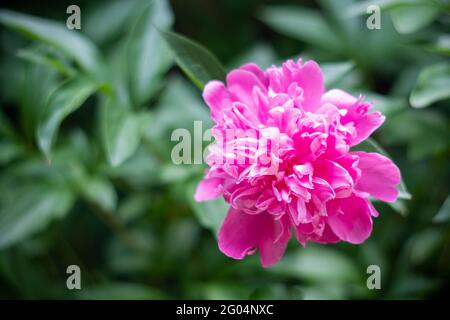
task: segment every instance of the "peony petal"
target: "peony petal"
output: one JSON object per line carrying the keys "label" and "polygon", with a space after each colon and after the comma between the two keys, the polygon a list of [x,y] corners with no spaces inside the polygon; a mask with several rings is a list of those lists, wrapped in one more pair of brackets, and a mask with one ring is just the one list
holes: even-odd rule
{"label": "peony petal", "polygon": [[355,121],[355,125],[356,135],[349,145],[356,145],[366,139],[377,129],[384,123],[385,117],[381,113],[377,111],[360,117],[359,119]]}
{"label": "peony petal", "polygon": [[266,218],[265,221],[264,230],[261,230],[262,232],[259,244],[260,256],[260,260],[263,267],[269,267],[275,264],[280,260],[284,253],[286,249],[288,243],[291,237],[291,227],[289,217],[285,214],[279,219],[275,219],[275,220],[271,217]]}
{"label": "peony petal", "polygon": [[304,200],[302,199],[294,199],[288,206],[288,210],[292,220],[295,225],[299,225],[301,223],[307,223],[311,222],[311,215],[307,210],[306,204]]}
{"label": "peony petal", "polygon": [[360,170],[358,169],[358,165],[359,157],[353,154],[349,153],[348,153],[343,156],[339,157],[341,158],[335,160],[335,163],[336,162],[342,166],[350,175],[352,177],[353,181],[357,181],[359,179],[360,175]]}
{"label": "peony petal", "polygon": [[236,259],[243,259],[246,255],[254,253],[258,248],[260,251],[260,259],[263,267],[268,267],[278,262],[284,254],[287,244],[291,236],[291,231],[290,222],[288,216],[284,215],[279,218],[275,218],[267,213],[263,213],[254,215],[246,214],[231,207],[219,232],[218,240],[219,242],[219,248],[226,256]]}
{"label": "peony petal", "polygon": [[225,108],[231,107],[231,99],[229,93],[222,82],[214,80],[207,83],[204,89],[203,94],[203,98],[210,108],[212,117],[217,123],[221,118],[221,114]]}
{"label": "peony petal", "polygon": [[252,254],[259,245],[261,223],[263,214],[253,215],[247,214],[230,207],[227,215],[219,231],[218,240],[219,249],[227,256],[236,259],[243,259],[248,254]]}
{"label": "peony petal", "polygon": [[356,184],[355,189],[359,191],[365,192],[378,199],[388,202],[395,202],[398,196],[397,186],[400,182],[401,178],[399,169],[390,159],[378,153],[352,152],[352,154],[357,155],[359,159],[358,167],[361,171],[361,176]]}
{"label": "peony petal", "polygon": [[306,111],[313,111],[320,107],[320,101],[324,91],[324,87],[323,76],[321,70],[319,66],[316,62],[311,60],[306,62],[298,71],[293,73],[292,77],[303,90],[304,91],[303,96],[304,100],[303,102],[303,106]]}
{"label": "peony petal", "polygon": [[317,198],[322,202],[324,203],[336,197],[334,190],[333,189],[327,181],[323,179],[318,177],[314,177],[313,179],[314,193]]}
{"label": "peony petal", "polygon": [[327,91],[321,98],[321,105],[323,105],[327,103],[329,103],[335,106],[340,109],[346,109],[346,110],[350,109],[356,104],[358,100],[357,98],[342,90],[338,89],[334,89]]}
{"label": "peony petal", "polygon": [[356,134],[350,142],[351,146],[356,145],[370,136],[377,128],[381,126],[385,119],[385,117],[379,112],[368,113],[368,111],[371,107],[371,104],[362,102],[361,100],[339,89],[334,89],[325,93],[322,97],[321,104],[331,103],[340,109],[345,111],[342,117],[342,124],[351,124],[355,127]]}
{"label": "peony petal", "polygon": [[222,194],[222,189],[223,179],[219,178],[206,178],[201,181],[197,187],[194,197],[195,200],[199,202],[204,201],[212,200],[216,198]]}
{"label": "peony petal", "polygon": [[341,239],[333,232],[328,224],[324,226],[325,227],[321,237],[317,240],[317,243],[324,244],[337,243],[341,241]]}
{"label": "peony petal", "polygon": [[243,65],[238,69],[240,69],[251,72],[261,81],[261,83],[267,86],[268,82],[268,80],[266,77],[264,72],[257,64],[253,63],[250,63]]}
{"label": "peony petal", "polygon": [[371,233],[372,229],[371,207],[369,207],[369,200],[354,196],[346,198],[330,201],[327,205],[327,210],[328,216],[327,223],[335,235],[342,240],[354,244],[359,244],[365,241]]}
{"label": "peony petal", "polygon": [[352,192],[354,183],[352,178],[348,171],[336,162],[328,160],[322,160],[324,161],[317,162],[314,167],[315,176],[324,180],[328,182],[333,189],[335,193],[335,198],[344,198],[349,196]]}
{"label": "peony petal", "polygon": [[256,75],[252,72],[241,69],[237,69],[230,72],[227,76],[227,88],[231,95],[234,100],[239,101],[253,108],[255,104],[253,98],[253,88],[258,87],[263,90],[265,89],[263,85]]}

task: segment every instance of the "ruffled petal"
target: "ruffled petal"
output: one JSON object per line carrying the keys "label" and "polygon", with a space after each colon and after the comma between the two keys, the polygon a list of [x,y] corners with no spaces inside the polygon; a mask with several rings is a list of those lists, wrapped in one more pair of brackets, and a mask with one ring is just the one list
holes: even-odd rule
{"label": "ruffled petal", "polygon": [[230,107],[232,102],[229,93],[222,82],[215,80],[209,82],[205,85],[203,93],[203,97],[205,101],[210,108],[212,117],[216,122],[220,121],[223,110]]}
{"label": "ruffled petal", "polygon": [[381,126],[385,119],[385,117],[379,112],[368,113],[371,107],[371,104],[362,102],[361,99],[355,97],[339,89],[334,89],[325,93],[322,97],[321,104],[331,103],[343,111],[341,120],[342,124],[354,127],[354,135],[349,143],[351,146],[359,144],[362,141],[368,138],[375,130]]}
{"label": "ruffled petal", "polygon": [[264,86],[263,85],[256,75],[252,72],[241,69],[237,69],[230,72],[227,76],[227,88],[230,93],[233,100],[242,102],[248,106],[254,108],[253,91],[254,87],[258,87],[263,90]]}
{"label": "ruffled petal", "polygon": [[316,242],[322,244],[338,243],[342,240],[333,232],[328,224],[326,224],[324,228],[324,230],[321,236]]}
{"label": "ruffled petal", "polygon": [[206,178],[201,181],[197,187],[194,197],[195,200],[199,202],[204,201],[212,200],[216,198],[222,194],[222,189],[223,179],[219,178]]}
{"label": "ruffled petal", "polygon": [[258,248],[260,251],[260,259],[263,267],[268,267],[278,262],[284,254],[287,244],[291,236],[291,230],[289,218],[286,215],[276,218],[266,213],[251,215],[235,209],[231,207],[224,222],[221,227],[218,238],[219,244],[219,248],[226,256],[236,259],[242,259],[249,254],[253,254]]}
{"label": "ruffled petal", "polygon": [[358,119],[360,120],[355,121],[356,136],[352,140],[350,145],[356,145],[366,139],[377,129],[384,123],[385,117],[381,113],[377,111],[363,116]]}
{"label": "ruffled petal", "polygon": [[253,63],[250,63],[243,65],[238,69],[240,69],[251,72],[261,81],[261,83],[267,86],[268,82],[268,80],[266,77],[264,72],[257,64]]}
{"label": "ruffled petal", "polygon": [[358,100],[357,98],[342,90],[338,89],[334,89],[327,91],[321,98],[321,105],[328,103],[329,103],[335,106],[340,109],[343,109],[348,110],[354,107]]}
{"label": "ruffled petal", "polygon": [[266,220],[263,232],[261,236],[259,245],[260,255],[260,260],[263,267],[269,267],[275,264],[280,260],[284,253],[286,249],[288,243],[291,237],[291,227],[289,217],[285,214],[279,219],[273,219],[272,217],[268,217]]}
{"label": "ruffled petal", "polygon": [[241,260],[248,254],[254,253],[259,244],[260,236],[260,224],[262,215],[252,215],[244,213],[231,207],[230,208],[226,217],[219,231],[218,240],[219,249],[227,256],[232,258]]}
{"label": "ruffled petal", "polygon": [[347,198],[330,201],[327,205],[327,209],[328,217],[327,222],[332,232],[341,240],[354,244],[359,244],[365,241],[371,233],[372,229],[372,208],[368,200],[356,196],[352,196]]}
{"label": "ruffled petal", "polygon": [[378,153],[354,152],[351,153],[359,157],[358,167],[361,171],[361,176],[358,180],[355,189],[359,191],[365,192],[380,200],[388,202],[395,202],[398,196],[397,186],[401,180],[400,172],[397,166],[388,158]]}
{"label": "ruffled petal", "polygon": [[335,198],[344,198],[349,196],[352,192],[354,183],[352,178],[348,171],[336,162],[328,160],[324,160],[317,163],[314,168],[315,176],[321,178],[329,183],[329,184],[333,189],[335,193]]}
{"label": "ruffled petal", "polygon": [[313,111],[320,107],[320,101],[322,96],[324,92],[324,87],[323,76],[320,68],[318,64],[314,61],[310,60],[303,64],[303,66],[294,72],[292,76],[293,80],[303,89],[303,106],[306,111]]}

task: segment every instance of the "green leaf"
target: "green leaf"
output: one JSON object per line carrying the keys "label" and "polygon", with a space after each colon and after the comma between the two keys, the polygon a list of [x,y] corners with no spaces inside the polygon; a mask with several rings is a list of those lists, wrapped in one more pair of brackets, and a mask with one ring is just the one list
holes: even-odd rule
{"label": "green leaf", "polygon": [[18,53],[18,57],[33,63],[40,64],[44,65],[44,66],[52,68],[67,77],[71,77],[76,74],[76,70],[69,65],[61,61],[47,53],[43,52],[43,50],[39,50],[39,47],[34,49],[21,49]]}
{"label": "green leaf", "polygon": [[398,33],[407,34],[418,31],[423,28],[432,23],[439,14],[440,10],[440,6],[437,2],[426,0],[370,0],[368,1],[358,2],[352,5],[347,8],[347,16],[351,17],[368,13],[367,12],[367,8],[371,5],[376,5],[382,10],[389,10],[393,24]]}
{"label": "green leaf", "polygon": [[75,60],[84,70],[93,74],[98,74],[101,72],[102,62],[97,48],[90,40],[77,31],[70,31],[65,25],[53,21],[8,10],[0,10],[0,22],[6,26],[17,31],[30,39],[39,41],[57,48],[67,55]]}
{"label": "green leaf", "polygon": [[180,183],[185,181],[193,175],[198,173],[202,171],[196,166],[187,166],[171,164],[166,164],[162,166],[160,173],[160,181],[164,183]]}
{"label": "green leaf", "polygon": [[230,64],[231,68],[236,68],[247,63],[253,62],[263,69],[265,69],[271,66],[277,62],[276,53],[272,47],[266,44],[262,43],[258,43],[252,47],[239,56]]}
{"label": "green leaf", "polygon": [[385,251],[383,250],[382,243],[378,240],[373,238],[369,238],[362,244],[358,246],[358,262],[366,266],[373,265],[377,265],[383,270],[383,274],[381,276],[382,280],[386,278],[390,271],[390,261],[389,261]]}
{"label": "green leaf", "polygon": [[450,63],[440,63],[425,68],[420,73],[415,87],[412,92],[410,98],[410,102],[413,107],[418,108],[426,107],[437,101],[450,98]]}
{"label": "green leaf", "polygon": [[172,32],[160,30],[158,29],[161,35],[165,40],[174,56],[175,60],[179,66],[193,82],[193,83],[198,86],[201,90],[207,82],[211,80],[216,80],[225,81],[226,71],[218,59],[208,50],[199,44],[181,35]]}
{"label": "green leaf", "polygon": [[[144,273],[160,264],[158,260],[153,258],[152,252],[153,254],[157,248],[161,247],[159,242],[155,238],[154,232],[145,226],[139,225],[139,222],[137,222],[127,228],[127,233],[128,241],[133,243],[133,249],[131,249],[129,245],[119,238],[116,237],[109,242],[106,251],[105,260],[107,264],[108,271],[111,271],[115,274],[140,274]],[[118,216],[119,220],[122,220],[122,216]],[[148,211],[144,211],[146,214]]]}
{"label": "green leaf", "polygon": [[109,1],[96,3],[95,7],[84,13],[83,11],[83,22],[82,29],[87,35],[97,43],[104,43],[112,40],[125,29],[130,20],[135,17],[136,11],[140,10],[142,6],[137,5],[143,2],[139,0],[129,0],[125,1],[121,0],[111,0]]}
{"label": "green leaf", "polygon": [[3,136],[7,137],[10,139],[16,139],[16,135],[12,126],[9,120],[6,118],[1,109],[0,110],[0,132],[1,136],[0,137]]}
{"label": "green leaf", "polygon": [[398,97],[389,96],[381,95],[370,92],[368,93],[362,93],[365,97],[365,101],[367,101],[373,104],[373,108],[372,111],[378,111],[387,117],[401,110],[406,109],[407,105],[408,105],[406,99]]}
{"label": "green leaf", "polygon": [[302,300],[336,300],[349,299],[349,289],[346,285],[342,284],[322,284],[316,285],[318,284],[314,284],[310,286],[305,286],[298,289],[302,294]]}
{"label": "green leaf", "polygon": [[321,69],[324,77],[325,87],[332,87],[339,81],[344,77],[354,68],[354,64],[351,62],[338,62],[336,63],[325,63],[321,65]]}
{"label": "green leaf", "polygon": [[90,202],[104,211],[109,212],[114,211],[117,205],[117,195],[113,185],[110,181],[101,177],[86,177],[82,182],[80,186],[83,196]]}
{"label": "green leaf", "polygon": [[[176,76],[169,79],[167,86],[162,94],[154,111],[153,118],[151,122],[145,125],[143,134],[146,140],[153,145],[155,150],[161,158],[171,162],[170,156],[172,148],[175,143],[170,142],[172,131],[178,128],[183,128],[189,130],[193,134],[194,121],[202,120],[202,128],[205,130],[212,127],[213,123],[207,108],[200,98],[196,89],[190,82],[181,77]],[[180,101],[184,101],[182,107],[183,112],[180,112]],[[178,115],[175,118],[174,114]]]}
{"label": "green leaf", "polygon": [[143,12],[131,34],[130,51],[128,57],[132,58],[129,60],[131,73],[131,91],[133,94],[133,101],[136,101],[138,105],[148,100],[158,87],[162,76],[169,68],[172,64],[173,59],[165,42],[155,27],[164,30],[169,29],[173,23],[173,15],[171,11],[170,5],[167,0],[157,0],[150,2],[150,4]]}
{"label": "green leaf", "polygon": [[424,263],[430,259],[438,250],[442,246],[447,234],[438,228],[434,227],[435,228],[429,228],[420,232],[415,234],[409,241],[410,249],[410,258],[413,265],[419,265]]}
{"label": "green leaf", "polygon": [[189,256],[192,252],[196,250],[199,239],[201,229],[197,223],[192,219],[186,218],[188,219],[176,220],[172,221],[166,228],[163,242],[161,243],[162,249],[168,261],[173,262],[178,261]]}
{"label": "green leaf", "polygon": [[[355,149],[358,150],[368,152],[374,152],[379,153],[386,156],[386,157],[391,158],[385,149],[380,146],[374,139],[370,138],[368,138],[356,146]],[[407,190],[406,186],[403,180],[404,179],[402,179],[399,186],[398,187],[399,193],[398,197],[399,199],[403,199],[410,200],[412,196],[411,195]]]}
{"label": "green leaf", "polygon": [[246,286],[241,283],[225,282],[209,282],[201,286],[201,298],[209,300],[233,300],[240,299],[244,300],[249,299],[250,294],[253,289]]}
{"label": "green leaf", "polygon": [[[398,212],[401,216],[406,217],[408,214],[408,209],[406,205],[406,202],[400,198],[401,194],[399,194],[399,199],[397,199],[397,201],[393,203],[388,203],[388,204],[394,211]],[[375,202],[380,200],[374,199],[370,199]]]}
{"label": "green leaf", "polygon": [[72,193],[64,188],[52,186],[48,186],[41,183],[37,184],[28,184],[17,186],[12,190],[2,190],[0,197],[0,249],[5,248],[23,240],[34,233],[43,229],[55,218],[60,218],[68,212],[72,205],[74,199]]}
{"label": "green leaf", "polygon": [[307,8],[295,6],[270,6],[265,8],[260,12],[259,17],[261,20],[277,31],[289,36],[308,43],[314,45],[331,50],[335,51],[340,48],[340,44],[336,35],[336,34],[329,25],[326,20],[319,11]]}
{"label": "green leaf", "polygon": [[433,1],[425,0],[369,0],[365,1],[355,1],[354,4],[346,8],[347,12],[347,16],[351,17],[353,16],[362,15],[367,13],[367,8],[372,5],[378,6],[382,10],[389,10],[395,8],[414,5],[418,5],[423,4],[430,3]]}
{"label": "green leaf", "polygon": [[213,232],[216,237],[221,225],[224,220],[229,208],[229,204],[221,197],[215,200],[204,202],[199,202],[195,201],[194,196],[195,191],[198,183],[192,183],[188,186],[186,195],[187,199],[191,206],[198,220],[202,226],[208,229]]}
{"label": "green leaf", "polygon": [[[407,156],[410,161],[418,161],[439,153],[444,152],[447,147],[448,141],[448,126],[445,118],[439,113],[434,110],[429,109],[425,110],[415,110],[407,109],[402,112],[391,116],[382,127],[380,131],[380,138],[384,145],[397,146],[407,144],[408,148]],[[433,143],[428,142],[433,141]]]}
{"label": "green leaf", "polygon": [[0,140],[0,165],[4,165],[17,158],[24,154],[24,149],[21,145],[8,141],[4,142]]}
{"label": "green leaf", "polygon": [[305,250],[295,250],[294,252],[286,254],[280,262],[268,271],[278,275],[304,279],[316,283],[343,283],[354,282],[358,280],[360,274],[351,260],[342,253],[335,250],[316,246],[312,246]]}
{"label": "green leaf", "polygon": [[128,196],[121,201],[117,211],[119,218],[126,223],[132,222],[136,220],[148,212],[154,199],[150,193],[133,193]]}
{"label": "green leaf", "polygon": [[50,96],[48,100],[47,105],[41,117],[37,131],[37,139],[39,147],[48,160],[50,160],[52,147],[56,138],[61,122],[71,113],[78,109],[85,101],[92,94],[99,88],[99,84],[87,78],[81,77],[77,77],[66,81],[55,90]]}
{"label": "green leaf", "polygon": [[431,44],[424,45],[423,47],[428,50],[436,53],[446,55],[450,55],[450,35],[445,34],[441,34],[437,39],[435,43]]}
{"label": "green leaf", "polygon": [[394,278],[391,287],[392,288],[387,297],[389,299],[409,299],[414,300],[423,299],[426,297],[428,297],[440,287],[440,283],[436,277],[425,275],[413,272],[409,272],[407,273],[403,273]]}
{"label": "green leaf", "polygon": [[23,71],[19,72],[22,76],[22,81],[18,89],[16,98],[19,104],[20,110],[20,126],[24,129],[24,133],[27,143],[32,144],[36,141],[36,132],[41,116],[47,105],[48,99],[49,97],[61,83],[60,75],[52,68],[51,69],[41,64],[20,61],[23,66]]}
{"label": "green leaf", "polygon": [[121,164],[135,153],[139,145],[141,136],[141,123],[139,117],[132,111],[129,98],[123,86],[118,86],[116,90],[109,95],[104,97],[101,107],[101,117],[100,122],[103,142],[109,161],[112,166],[117,166]]}
{"label": "green leaf", "polygon": [[436,215],[434,216],[433,221],[435,223],[445,223],[450,221],[450,196],[447,196],[446,200],[444,202]]}
{"label": "green leaf", "polygon": [[424,2],[423,4],[400,5],[391,9],[390,12],[393,24],[395,28],[399,33],[406,34],[412,33],[417,31],[425,27],[433,22],[439,13],[439,8],[428,3]]}
{"label": "green leaf", "polygon": [[81,299],[98,300],[149,300],[162,299],[166,298],[165,294],[155,289],[143,285],[130,283],[121,282],[111,282],[100,285],[89,286],[81,290],[79,296]]}
{"label": "green leaf", "polygon": [[325,15],[329,21],[333,21],[336,25],[335,28],[339,28],[339,30],[342,30],[343,38],[351,41],[356,39],[360,34],[361,28],[358,19],[353,19],[348,17],[345,8],[352,6],[355,2],[355,0],[343,0],[339,1],[331,0],[319,0],[320,6],[323,10]]}
{"label": "green leaf", "polygon": [[160,172],[160,160],[154,156],[153,153],[148,151],[142,143],[137,150],[127,161],[116,167],[107,168],[109,176],[115,179],[119,179],[119,180],[133,189],[144,190],[149,190],[149,187],[156,186],[160,186],[159,176]]}

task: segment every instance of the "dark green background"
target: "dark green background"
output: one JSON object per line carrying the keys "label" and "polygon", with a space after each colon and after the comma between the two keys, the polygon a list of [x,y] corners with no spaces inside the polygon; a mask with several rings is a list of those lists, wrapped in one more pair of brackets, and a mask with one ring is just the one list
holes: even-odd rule
{"label": "dark green background", "polygon": [[[444,1],[431,20],[413,32],[401,35],[393,26],[389,9],[382,9],[382,29],[370,31],[365,26],[365,16],[344,17],[354,1],[317,1],[197,0],[193,1],[171,0],[175,22],[172,29],[208,47],[228,69],[245,62],[255,61],[265,67],[292,57],[305,56],[325,65],[343,63],[352,69],[342,73],[324,73],[330,87],[340,87],[357,95],[363,92],[388,118],[374,137],[388,152],[399,167],[412,199],[399,201],[393,206],[375,203],[381,217],[375,219],[373,235],[362,245],[339,244],[326,246],[308,245],[305,250],[293,240],[279,266],[263,270],[256,254],[239,262],[226,258],[218,249],[214,234],[227,208],[221,201],[197,205],[192,198],[194,189],[202,174],[203,166],[173,166],[170,161],[170,132],[177,127],[192,129],[193,120],[205,120],[205,126],[211,125],[207,108],[201,100],[201,92],[190,83],[174,64],[148,89],[153,93],[125,112],[134,115],[143,126],[138,149],[123,163],[115,168],[108,161],[101,135],[101,93],[96,94],[63,121],[49,166],[38,147],[36,132],[48,95],[64,77],[45,65],[37,65],[16,56],[20,48],[35,48],[36,44],[1,26],[0,32],[0,112],[8,125],[0,128],[0,290],[0,298],[93,298],[274,299],[401,299],[442,297],[449,293],[450,258],[449,145],[449,99],[439,99],[423,108],[412,108],[409,98],[421,71],[436,64],[440,78],[423,79],[433,88],[449,82],[449,4]],[[103,37],[93,38],[98,19],[92,17],[93,11],[101,12],[117,1],[11,1],[2,7],[65,23],[67,5],[77,3],[82,11],[82,32],[93,40],[107,59],[117,53],[137,19],[138,12],[132,13],[116,31]],[[287,32],[270,18],[275,18],[274,7],[288,5],[300,12],[307,8],[320,14],[322,18],[314,22],[298,19],[299,25]],[[78,264],[82,271],[82,290],[66,290],[66,266]],[[371,264],[380,265],[382,272],[382,290],[366,289],[366,267]],[[127,76],[134,77],[127,64],[133,61],[132,56],[120,56],[107,66],[112,69],[124,63]],[[333,43],[311,23],[329,23]],[[50,53],[77,71],[78,66],[55,50]],[[408,12],[412,24],[423,11],[420,6]],[[446,49],[435,45],[439,37],[447,37]],[[114,15],[101,22],[103,26],[114,22]],[[133,49],[142,50],[138,40]],[[310,28],[313,32],[296,32]],[[5,242],[10,235],[15,241]]]}

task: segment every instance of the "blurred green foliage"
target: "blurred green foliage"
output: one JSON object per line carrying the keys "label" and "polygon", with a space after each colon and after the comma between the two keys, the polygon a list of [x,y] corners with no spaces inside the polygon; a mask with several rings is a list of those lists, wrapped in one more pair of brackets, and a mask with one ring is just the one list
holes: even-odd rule
{"label": "blurred green foliage", "polygon": [[[0,82],[0,298],[9,298],[248,299],[430,298],[448,294],[450,274],[449,125],[450,69],[449,59],[450,3],[444,0],[336,1],[250,1],[113,0],[97,2],[79,1],[82,14],[82,31],[70,31],[65,26],[67,2],[63,1],[46,1],[45,5],[14,3],[0,11]],[[264,67],[298,56],[316,59],[322,65],[327,88],[339,87],[356,95],[362,93],[388,118],[370,143],[359,147],[387,151],[401,169],[403,176],[402,199],[391,206],[376,202],[381,217],[375,220],[373,236],[361,246],[345,244],[301,247],[292,241],[282,262],[270,269],[262,269],[256,255],[241,261],[229,260],[218,251],[215,235],[228,207],[223,200],[197,204],[191,197],[204,169],[202,165],[176,166],[170,160],[172,130],[176,128],[193,129],[193,120],[202,120],[204,129],[213,125],[199,90],[183,77],[174,62],[199,86],[209,79],[223,77],[221,62],[229,68],[252,60]],[[78,264],[82,271],[82,291],[66,289],[66,266]],[[366,268],[372,264],[380,265],[382,272],[382,290],[368,290]],[[366,9],[369,4],[379,4],[382,22],[380,30],[367,30]],[[169,31],[173,28],[204,46]]]}

